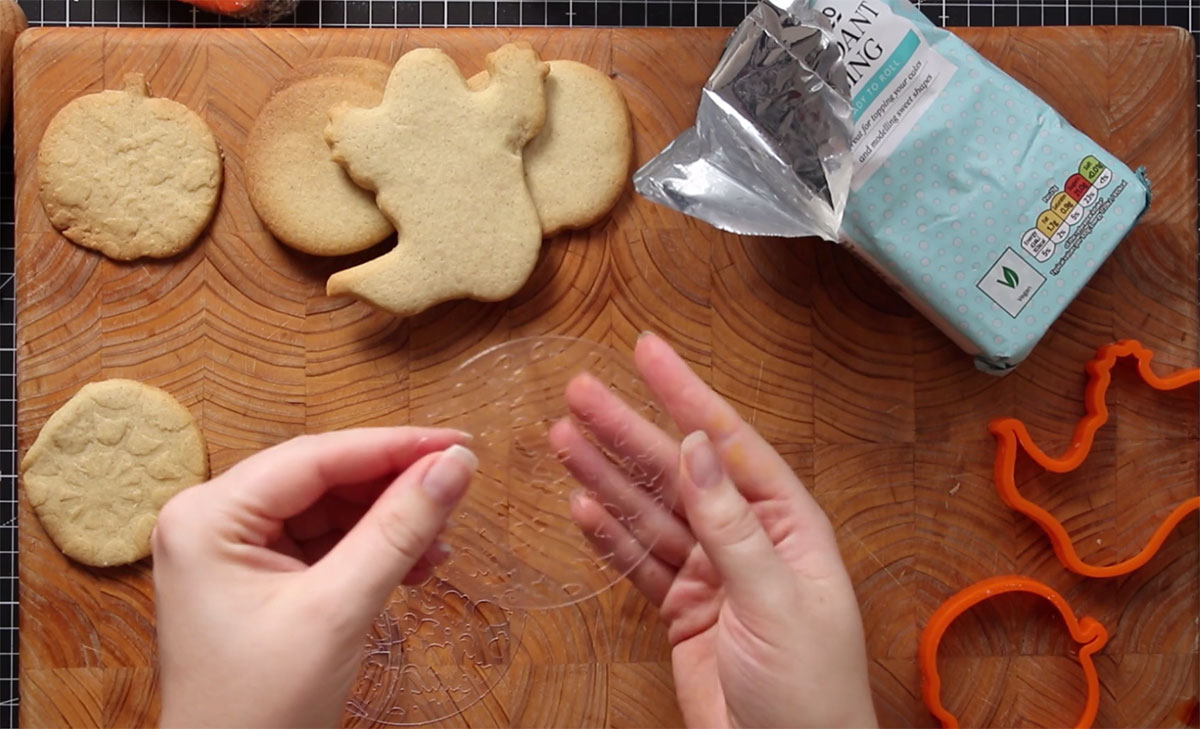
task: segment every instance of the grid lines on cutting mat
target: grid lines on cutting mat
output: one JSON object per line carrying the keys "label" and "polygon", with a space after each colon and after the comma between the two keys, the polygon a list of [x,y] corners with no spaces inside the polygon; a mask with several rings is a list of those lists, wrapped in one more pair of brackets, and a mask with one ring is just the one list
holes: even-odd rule
{"label": "grid lines on cutting mat", "polygon": [[[295,14],[277,24],[284,26],[353,27],[512,25],[541,26],[719,26],[736,24],[754,4],[732,0],[553,0],[546,2],[515,0],[302,0]],[[1161,0],[916,0],[926,15],[940,25],[985,27],[1055,25],[1171,25],[1195,29],[1200,4]],[[206,13],[174,0],[20,0],[31,22],[36,25],[154,27],[204,27],[241,26],[242,22]]]}
{"label": "grid lines on cutting mat", "polygon": [[[525,3],[518,0],[302,0],[296,14],[280,25],[333,27],[458,26],[526,25],[719,26],[736,24],[753,5],[745,2],[688,0],[575,0]],[[13,170],[10,126],[0,145],[0,460],[0,726],[18,725],[17,570],[16,388]],[[938,25],[987,27],[1021,25],[1176,25],[1196,34],[1200,29],[1200,3],[1166,0],[918,0],[921,10]],[[32,25],[79,26],[215,27],[244,24],[204,13],[176,0],[19,0]]]}

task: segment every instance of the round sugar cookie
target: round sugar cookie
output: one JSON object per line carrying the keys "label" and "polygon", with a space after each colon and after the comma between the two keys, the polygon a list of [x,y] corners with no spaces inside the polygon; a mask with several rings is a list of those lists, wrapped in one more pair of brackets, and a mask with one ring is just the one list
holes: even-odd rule
{"label": "round sugar cookie", "polygon": [[280,78],[270,92],[270,96],[300,81],[323,76],[338,76],[352,79],[376,86],[381,90],[385,85],[392,66],[374,59],[355,56],[330,56],[310,60],[290,70]]}
{"label": "round sugar cookie", "polygon": [[333,58],[320,60],[297,69],[284,82],[259,113],[246,146],[247,187],[252,205],[265,225],[280,242],[305,253],[327,256],[349,254],[370,248],[391,234],[394,228],[377,207],[374,193],[357,186],[332,158],[324,136],[331,107],[344,102],[357,107],[375,107],[380,103],[390,68],[381,62],[363,58]]}
{"label": "round sugar cookie", "polygon": [[52,225],[73,242],[118,260],[170,257],[186,249],[202,233],[216,209],[222,178],[221,156],[215,137],[202,119],[187,107],[170,99],[151,97],[142,74],[129,74],[123,88],[80,96],[67,104],[53,117],[39,145],[37,165],[40,199]]}
{"label": "round sugar cookie", "polygon": [[177,492],[206,480],[208,473],[206,451],[201,431],[188,410],[162,389],[131,380],[112,379],[86,385],[47,420],[21,463],[22,485],[44,528],[61,551],[78,562],[94,566],[113,566],[134,562],[150,555],[150,535],[162,506]]}
{"label": "round sugar cookie", "polygon": [[[606,215],[617,202],[627,183],[633,158],[632,128],[627,105],[618,87],[607,75],[585,64],[569,60],[548,61],[550,71],[545,80],[546,118],[540,133],[522,150],[526,181],[543,226],[543,234],[548,237],[563,230],[587,227]],[[482,88],[487,76],[484,72],[472,77],[469,84],[472,89]]]}

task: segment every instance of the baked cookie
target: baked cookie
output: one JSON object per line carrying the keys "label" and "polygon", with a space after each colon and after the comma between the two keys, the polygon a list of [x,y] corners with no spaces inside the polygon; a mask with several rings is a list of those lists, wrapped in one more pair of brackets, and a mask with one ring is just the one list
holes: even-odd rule
{"label": "baked cookie", "polygon": [[329,256],[353,253],[375,245],[393,232],[393,226],[377,207],[372,193],[355,184],[332,158],[324,137],[331,107],[342,102],[358,106],[377,106],[390,70],[387,64],[365,58],[335,58],[320,60],[297,69],[261,110],[249,135],[245,155],[247,190],[252,204],[259,217],[280,242],[306,253]]}
{"label": "baked cookie", "polygon": [[443,301],[462,297],[494,302],[511,296],[526,282],[537,260],[542,237],[541,224],[524,179],[521,150],[541,127],[545,116],[544,81],[548,68],[528,45],[507,44],[487,56],[488,85],[472,92],[453,61],[439,50],[421,49],[406,53],[393,68],[381,104],[374,108],[334,107],[326,134],[333,156],[359,185],[375,190],[378,206],[399,230],[398,243],[391,251],[366,263],[334,274],[326,284],[329,295],[348,294],[401,316],[414,314]]}
{"label": "baked cookie", "polygon": [[64,554],[79,562],[95,566],[113,566],[136,561],[150,555],[150,535],[160,509],[176,492],[206,480],[208,471],[203,435],[188,410],[164,390],[131,380],[113,379],[87,385],[51,416],[21,462],[22,485],[45,530]]}
{"label": "baked cookie", "polygon": [[67,104],[52,119],[40,143],[37,164],[40,200],[53,226],[74,242],[118,260],[170,257],[186,249],[204,230],[216,209],[222,178],[221,156],[216,140],[205,122],[186,106],[168,99],[150,97],[142,74],[129,74],[124,81],[124,88],[80,96]]}
{"label": "baked cookie", "polygon": [[[543,128],[525,148],[523,154],[526,180],[547,237],[566,229],[583,228],[595,223],[613,208],[626,186],[633,158],[632,127],[627,106],[619,88],[607,75],[585,64],[569,60],[548,61],[550,69],[545,84],[547,114]],[[481,72],[470,79],[469,86],[477,89],[487,82],[487,72]]]}
{"label": "baked cookie", "polygon": [[391,64],[369,58],[354,56],[330,56],[310,60],[292,69],[280,78],[270,92],[272,95],[293,84],[306,79],[329,76],[342,76],[375,86],[381,94],[391,70]]}

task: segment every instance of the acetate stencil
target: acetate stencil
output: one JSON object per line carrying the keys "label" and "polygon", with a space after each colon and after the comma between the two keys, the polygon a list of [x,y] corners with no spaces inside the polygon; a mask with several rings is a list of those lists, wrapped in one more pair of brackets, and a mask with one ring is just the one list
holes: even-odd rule
{"label": "acetate stencil", "polygon": [[[584,371],[593,375],[644,419],[665,429],[666,419],[635,370],[631,359],[591,341],[564,337],[535,337],[509,341],[473,356],[438,383],[436,391],[423,393],[419,424],[458,428],[476,436],[470,447],[480,458],[478,473],[458,513],[453,516],[443,539],[453,548],[450,560],[436,570],[436,574],[475,600],[487,600],[511,609],[545,609],[575,603],[605,590],[626,574],[612,565],[612,553],[598,553],[569,516],[568,498],[579,487],[547,439],[550,426],[568,414],[564,392],[571,379]],[[603,451],[624,476],[627,488],[645,491],[657,508],[671,508],[663,503],[662,468],[640,453],[630,451],[619,432]],[[641,514],[605,505],[625,528],[634,527]],[[652,547],[652,539],[638,546],[639,562]]]}
{"label": "acetate stencil", "polygon": [[368,632],[362,664],[346,707],[351,726],[404,725],[423,724],[455,716],[483,698],[502,679],[512,661],[524,623],[524,613],[506,610],[488,601],[475,602],[436,577],[419,586],[400,588]]}
{"label": "acetate stencil", "polygon": [[[349,716],[368,724],[408,725],[435,721],[455,715],[484,697],[505,674],[519,643],[525,611],[569,605],[599,593],[625,577],[608,552],[598,552],[569,516],[569,495],[580,487],[548,440],[550,426],[569,414],[564,392],[572,378],[587,371],[642,418],[671,434],[666,418],[635,371],[632,360],[591,341],[564,337],[535,337],[510,341],[475,354],[447,375],[424,387],[410,407],[412,424],[456,428],[474,435],[470,446],[479,458],[479,469],[459,509],[450,518],[442,538],[451,548],[451,557],[422,585],[400,589],[368,634],[365,659],[348,705]],[[622,494],[634,491],[646,508],[672,509],[663,497],[662,483],[667,469],[630,445],[620,427],[597,439],[583,423],[580,429],[622,475]],[[635,529],[641,512],[617,506],[593,494],[625,529]],[[641,560],[654,544],[646,537],[636,551]]]}

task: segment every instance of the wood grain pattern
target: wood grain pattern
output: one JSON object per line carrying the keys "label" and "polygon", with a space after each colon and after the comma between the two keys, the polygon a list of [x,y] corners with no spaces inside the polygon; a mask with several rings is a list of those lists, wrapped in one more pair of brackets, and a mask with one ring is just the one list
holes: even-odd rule
{"label": "wood grain pattern", "polygon": [[[643,328],[661,332],[778,447],[830,513],[863,607],[876,703],[884,725],[928,726],[914,660],[919,629],[940,601],[966,584],[1005,571],[1041,576],[1114,635],[1099,662],[1104,694],[1098,726],[1174,726],[1192,721],[1196,699],[1200,562],[1200,523],[1191,518],[1146,568],[1118,580],[1088,582],[1063,571],[1037,527],[1001,508],[990,481],[992,446],[983,426],[993,415],[1018,414],[1044,448],[1060,450],[1081,407],[1082,366],[1099,344],[1133,335],[1155,350],[1163,367],[1197,365],[1194,49],[1186,33],[1157,28],[965,30],[960,34],[1130,165],[1146,165],[1154,183],[1154,206],[1025,363],[1003,380],[974,372],[966,356],[847,253],[829,244],[731,236],[627,194],[606,223],[550,240],[527,287],[501,305],[454,301],[404,321],[323,294],[323,280],[337,264],[289,252],[265,233],[246,199],[240,160],[247,131],[273,83],[287,70],[313,57],[354,53],[392,61],[411,47],[446,48],[470,75],[488,50],[511,38],[529,40],[546,56],[582,59],[613,75],[634,112],[637,162],[646,161],[692,121],[699,88],[721,51],[727,30],[41,30],[24,34],[17,48],[16,88],[19,446],[27,448],[48,416],[86,381],[117,376],[140,378],[171,391],[200,418],[216,473],[256,450],[303,432],[406,421],[427,406],[437,380],[467,355],[488,344],[535,332],[582,335],[626,352]],[[211,231],[192,250],[170,261],[118,265],[72,245],[53,232],[37,201],[33,160],[40,135],[56,110],[76,95],[116,85],[124,71],[145,70],[154,92],[186,103],[208,119],[226,154],[226,186]],[[73,566],[56,551],[23,499],[20,514],[22,720],[26,725],[149,726],[158,714],[149,565],[103,571]],[[530,617],[506,675],[493,693],[444,724],[458,726],[678,726],[664,626],[633,589],[623,584],[575,606]],[[1022,465],[1021,483],[1073,528],[1084,554],[1100,560],[1126,557],[1176,501],[1198,492],[1196,392],[1151,393],[1120,367],[1110,394],[1113,417],[1089,462],[1075,475],[1052,477]],[[979,606],[947,635],[943,663],[947,704],[972,723],[1060,725],[1074,718],[1082,687],[1056,614],[1016,597]]]}

